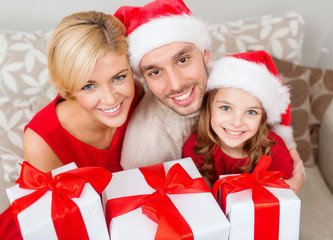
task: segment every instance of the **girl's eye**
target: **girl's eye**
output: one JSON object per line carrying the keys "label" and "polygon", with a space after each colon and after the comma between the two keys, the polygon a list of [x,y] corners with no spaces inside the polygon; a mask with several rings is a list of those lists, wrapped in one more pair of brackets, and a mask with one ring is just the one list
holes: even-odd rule
{"label": "girl's eye", "polygon": [[95,86],[92,84],[89,84],[85,85],[83,88],[82,86],[82,90],[90,90],[94,88]]}
{"label": "girl's eye", "polygon": [[114,78],[115,83],[116,82],[123,80],[126,76],[125,75],[121,75]]}
{"label": "girl's eye", "polygon": [[247,113],[250,115],[257,115],[257,112],[254,110],[249,110]]}
{"label": "girl's eye", "polygon": [[231,110],[229,106],[223,106],[220,108],[224,111],[230,111]]}

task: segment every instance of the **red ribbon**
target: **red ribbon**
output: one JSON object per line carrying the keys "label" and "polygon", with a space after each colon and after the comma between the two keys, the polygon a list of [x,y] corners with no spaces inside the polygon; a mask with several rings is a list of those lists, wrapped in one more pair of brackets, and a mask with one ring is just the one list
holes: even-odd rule
{"label": "red ribbon", "polygon": [[109,226],[112,218],[119,216],[136,209],[142,206],[142,213],[158,224],[157,233],[156,231],[155,239],[193,239],[193,234],[189,225],[176,208],[167,194],[175,194],[196,193],[209,192],[210,190],[202,178],[192,179],[179,163],[177,163],[171,167],[166,177],[163,164],[158,164],[146,167],[139,168],[149,186],[157,190],[151,194],[138,195],[113,199],[109,199],[106,205],[106,217],[107,225]]}
{"label": "red ribbon", "polygon": [[89,238],[79,207],[70,198],[79,197],[86,183],[90,183],[99,195],[103,191],[110,181],[112,177],[111,173],[105,169],[100,167],[86,167],[74,169],[57,175],[52,179],[51,174],[42,172],[32,166],[28,162],[24,161],[22,165],[22,168],[20,176],[16,183],[18,183],[20,188],[29,189],[34,189],[35,191],[21,198],[15,200],[12,204],[13,214],[17,224],[19,226],[17,218],[18,214],[40,198],[48,191],[52,191],[52,199],[51,214],[53,222],[58,239],[66,240],[79,239],[89,239]]}
{"label": "red ribbon", "polygon": [[279,215],[280,211],[279,200],[263,186],[281,188],[290,188],[281,178],[283,177],[284,173],[277,171],[272,171],[266,172],[271,162],[272,158],[266,155],[262,156],[257,165],[252,173],[245,173],[240,175],[224,177],[216,181],[212,188],[212,193],[217,200],[217,194],[220,187],[222,187],[222,208],[225,213],[227,194],[242,191],[248,189],[252,189],[252,197],[254,204],[254,215],[255,219],[254,234],[254,239],[258,240],[265,239],[279,239]]}

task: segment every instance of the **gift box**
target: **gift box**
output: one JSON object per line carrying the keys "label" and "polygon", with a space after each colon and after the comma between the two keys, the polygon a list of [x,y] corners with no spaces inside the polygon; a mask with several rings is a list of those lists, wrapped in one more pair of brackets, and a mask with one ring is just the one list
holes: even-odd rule
{"label": "gift box", "polygon": [[184,159],[167,162],[146,167],[128,170],[114,173],[111,181],[105,190],[102,194],[103,205],[105,212],[111,240],[142,239],[217,239],[227,239],[229,232],[229,223],[210,191],[193,162],[191,158]]}
{"label": "gift box", "polygon": [[216,198],[219,190],[219,203],[230,222],[230,234],[229,239],[234,240],[245,240],[249,239],[262,240],[270,239],[271,240],[280,239],[299,240],[300,214],[301,201],[297,196],[281,178],[284,173],[276,171],[267,171],[271,161],[271,157],[263,156],[260,160],[252,173],[228,175],[221,175],[219,180],[213,185],[212,192]]}
{"label": "gift box", "polygon": [[102,206],[100,195],[109,182],[112,176],[106,169],[95,167],[76,168],[75,163],[65,165],[48,173],[43,173],[32,166],[27,162],[23,162],[20,178],[17,181],[18,184],[10,188],[6,189],[13,213],[14,217],[24,239],[109,239],[109,237]]}

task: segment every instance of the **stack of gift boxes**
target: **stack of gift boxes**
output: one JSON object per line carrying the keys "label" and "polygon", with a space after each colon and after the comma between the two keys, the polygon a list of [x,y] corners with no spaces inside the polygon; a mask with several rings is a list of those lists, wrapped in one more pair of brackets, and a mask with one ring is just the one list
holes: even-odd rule
{"label": "stack of gift boxes", "polygon": [[[75,164],[66,165],[49,173],[42,173],[24,161],[18,184],[8,189],[7,194],[12,206],[13,214],[24,239],[142,239],[246,239],[298,239],[300,211],[300,201],[282,180],[278,173],[269,174],[262,168],[252,174],[244,174],[222,178],[213,187],[213,194],[207,186],[193,162],[190,158],[187,158],[141,168],[122,171],[111,174],[106,170],[98,167],[86,168],[76,168]],[[217,201],[214,197],[219,193],[221,197]]]}

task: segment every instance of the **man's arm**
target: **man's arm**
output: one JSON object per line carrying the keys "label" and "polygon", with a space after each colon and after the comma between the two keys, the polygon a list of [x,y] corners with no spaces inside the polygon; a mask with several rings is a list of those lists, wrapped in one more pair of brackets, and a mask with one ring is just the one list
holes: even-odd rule
{"label": "man's arm", "polygon": [[305,179],[305,175],[303,162],[300,157],[298,153],[295,149],[291,148],[289,151],[290,154],[293,160],[294,165],[293,170],[292,177],[285,181],[291,188],[297,195],[304,183]]}

